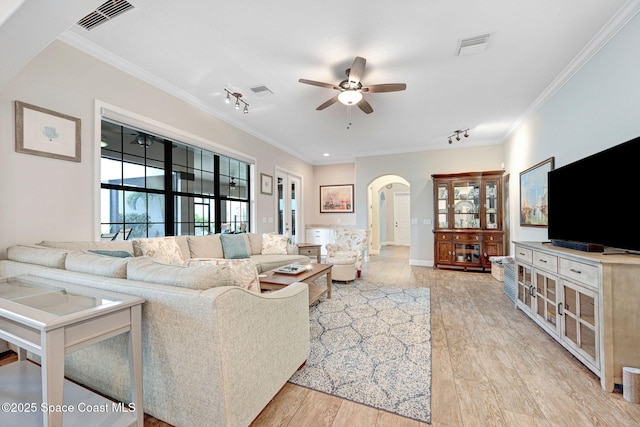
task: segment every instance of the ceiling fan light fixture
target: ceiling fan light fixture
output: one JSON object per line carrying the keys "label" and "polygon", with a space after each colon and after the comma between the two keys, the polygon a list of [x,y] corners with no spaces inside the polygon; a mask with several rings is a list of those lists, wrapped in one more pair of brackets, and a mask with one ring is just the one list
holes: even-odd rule
{"label": "ceiling fan light fixture", "polygon": [[345,90],[338,95],[338,100],[345,105],[354,105],[361,101],[363,97],[362,93],[354,90]]}

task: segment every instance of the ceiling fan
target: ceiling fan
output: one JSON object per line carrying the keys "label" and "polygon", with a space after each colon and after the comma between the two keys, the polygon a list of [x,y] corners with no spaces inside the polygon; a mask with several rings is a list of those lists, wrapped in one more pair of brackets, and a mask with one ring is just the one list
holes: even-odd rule
{"label": "ceiling fan", "polygon": [[299,79],[300,83],[332,89],[340,91],[340,93],[317,107],[316,110],[322,110],[330,106],[339,101],[346,105],[357,105],[361,110],[367,114],[373,113],[373,109],[369,103],[363,98],[363,93],[376,93],[402,91],[406,89],[406,83],[394,83],[363,86],[361,80],[367,59],[360,57],[356,57],[351,67],[345,71],[347,78],[336,85],[305,79]]}

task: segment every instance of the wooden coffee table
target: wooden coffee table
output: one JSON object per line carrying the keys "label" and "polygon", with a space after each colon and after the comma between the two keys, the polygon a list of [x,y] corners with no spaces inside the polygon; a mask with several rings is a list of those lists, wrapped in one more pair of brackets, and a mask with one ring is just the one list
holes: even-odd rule
{"label": "wooden coffee table", "polygon": [[[308,284],[309,290],[309,305],[313,304],[326,294],[329,300],[331,296],[332,278],[331,273],[332,265],[328,264],[309,264],[310,269],[294,275],[278,273],[272,270],[260,274],[260,286],[262,290],[277,290],[296,282],[303,282]],[[326,274],[326,285],[318,285],[311,283],[314,279]]]}

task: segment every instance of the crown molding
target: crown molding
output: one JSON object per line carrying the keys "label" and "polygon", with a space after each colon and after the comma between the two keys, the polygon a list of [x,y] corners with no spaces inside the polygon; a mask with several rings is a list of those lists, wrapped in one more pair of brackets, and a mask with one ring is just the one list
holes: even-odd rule
{"label": "crown molding", "polygon": [[144,69],[124,59],[101,47],[70,30],[65,30],[57,39],[78,49],[85,53],[122,71],[203,111],[244,132],[302,160],[308,163],[313,164],[312,160],[306,157],[303,153],[297,152],[292,152],[292,149],[281,144],[267,136],[256,131],[245,124],[230,116],[220,113],[220,111],[214,109],[208,104],[191,94],[178,88]]}
{"label": "crown molding", "polygon": [[511,137],[522,124],[528,118],[536,112],[549,100],[579,71],[623,28],[640,12],[640,0],[628,0],[567,66],[533,102],[517,120],[512,125],[502,138],[503,143]]}

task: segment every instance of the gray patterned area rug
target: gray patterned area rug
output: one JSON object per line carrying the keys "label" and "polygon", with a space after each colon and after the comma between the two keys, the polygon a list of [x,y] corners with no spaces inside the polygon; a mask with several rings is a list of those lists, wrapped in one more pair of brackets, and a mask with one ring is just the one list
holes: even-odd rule
{"label": "gray patterned area rug", "polygon": [[333,284],[332,299],[323,299],[310,308],[311,354],[305,366],[290,379],[292,383],[386,411],[427,423],[431,423],[431,341],[430,318],[430,293],[428,288],[401,288],[357,280],[349,284]]}

